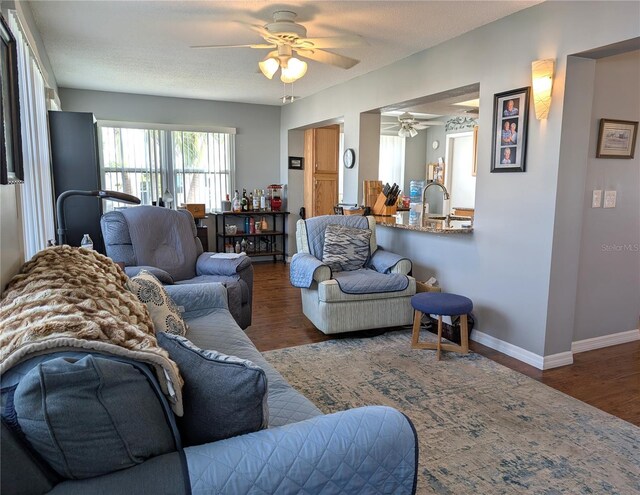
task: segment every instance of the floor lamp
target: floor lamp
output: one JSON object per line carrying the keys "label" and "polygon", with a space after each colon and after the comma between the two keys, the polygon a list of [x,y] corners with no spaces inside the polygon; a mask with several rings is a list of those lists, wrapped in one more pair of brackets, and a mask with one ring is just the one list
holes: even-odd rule
{"label": "floor lamp", "polygon": [[109,199],[132,204],[140,204],[141,200],[135,196],[115,191],[105,190],[84,191],[82,190],[67,190],[61,194],[57,199],[56,204],[58,226],[57,231],[57,244],[60,245],[66,244],[66,226],[64,212],[64,203],[67,198],[73,196],[89,196],[96,197],[99,199]]}

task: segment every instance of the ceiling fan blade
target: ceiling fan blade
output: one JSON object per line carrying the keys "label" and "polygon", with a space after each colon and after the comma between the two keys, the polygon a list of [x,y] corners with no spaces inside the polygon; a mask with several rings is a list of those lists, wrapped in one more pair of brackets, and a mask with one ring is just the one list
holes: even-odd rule
{"label": "ceiling fan blade", "polygon": [[246,26],[257,33],[265,39],[266,41],[271,42],[274,38],[274,34],[269,31],[269,30],[262,26],[254,24],[245,24],[245,27]]}
{"label": "ceiling fan blade", "polygon": [[295,41],[293,48],[308,49],[339,48],[344,47],[360,46],[367,44],[364,38],[356,35],[346,35],[344,36],[325,37],[315,38],[301,38]]}
{"label": "ceiling fan blade", "polygon": [[412,127],[417,130],[421,130],[425,129],[429,127],[429,125],[425,124],[415,124],[417,125],[413,125]]}
{"label": "ceiling fan blade", "polygon": [[308,50],[298,49],[297,51],[300,56],[322,63],[333,65],[344,69],[348,69],[354,66],[361,61],[322,50]]}
{"label": "ceiling fan blade", "polygon": [[388,125],[384,127],[381,128],[381,130],[385,131],[400,127],[398,124],[393,124],[395,125]]}
{"label": "ceiling fan blade", "polygon": [[245,48],[267,49],[271,49],[275,47],[275,45],[267,44],[239,44],[235,45],[200,45],[190,46],[190,48],[200,49],[201,48],[207,49],[210,48],[241,48],[247,47]]}

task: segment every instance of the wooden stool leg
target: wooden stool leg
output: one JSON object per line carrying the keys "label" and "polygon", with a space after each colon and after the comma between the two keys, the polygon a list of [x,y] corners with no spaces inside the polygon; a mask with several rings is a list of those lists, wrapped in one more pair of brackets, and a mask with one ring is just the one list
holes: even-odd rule
{"label": "wooden stool leg", "polygon": [[460,327],[461,343],[462,353],[467,354],[469,350],[469,346],[468,337],[469,339],[468,330],[468,319],[467,314],[463,314],[465,315],[460,315]]}
{"label": "wooden stool leg", "polygon": [[438,314],[438,320],[437,349],[437,358],[438,362],[440,360],[441,350],[442,328],[442,316]]}
{"label": "wooden stool leg", "polygon": [[418,347],[417,346],[419,339],[421,323],[422,315],[422,311],[414,310],[414,318],[412,338],[412,348]]}

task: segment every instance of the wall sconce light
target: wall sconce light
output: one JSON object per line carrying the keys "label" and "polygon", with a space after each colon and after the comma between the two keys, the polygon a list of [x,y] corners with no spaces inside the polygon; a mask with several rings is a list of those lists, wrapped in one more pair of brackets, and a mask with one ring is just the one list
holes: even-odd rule
{"label": "wall sconce light", "polygon": [[535,112],[537,120],[547,119],[549,114],[554,71],[555,63],[555,59],[546,59],[532,62],[532,75],[533,95]]}

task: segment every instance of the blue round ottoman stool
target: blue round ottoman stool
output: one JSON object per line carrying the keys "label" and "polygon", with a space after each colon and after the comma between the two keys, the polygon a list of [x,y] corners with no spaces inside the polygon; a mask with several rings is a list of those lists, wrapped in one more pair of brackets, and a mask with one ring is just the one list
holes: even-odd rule
{"label": "blue round ottoman stool", "polygon": [[[441,349],[460,353],[467,354],[469,349],[468,344],[468,327],[467,314],[471,312],[473,308],[473,303],[469,298],[455,294],[447,293],[424,292],[414,295],[410,301],[415,311],[412,338],[412,348],[425,349],[437,349],[437,360],[440,360]],[[442,338],[442,316],[460,316],[460,323],[461,345],[453,344],[444,344],[441,342]],[[419,338],[422,314],[431,314],[438,315],[438,330],[437,343],[423,342],[419,342]]]}

